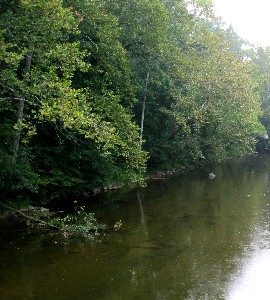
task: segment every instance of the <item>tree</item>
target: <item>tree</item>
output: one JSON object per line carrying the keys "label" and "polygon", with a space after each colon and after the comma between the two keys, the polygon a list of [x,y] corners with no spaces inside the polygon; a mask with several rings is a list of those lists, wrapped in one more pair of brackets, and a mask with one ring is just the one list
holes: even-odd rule
{"label": "tree", "polygon": [[[3,34],[5,42],[13,44],[12,49],[18,58],[16,67],[6,64],[1,71],[0,83],[2,87],[3,99],[10,102],[5,107],[11,112],[16,112],[10,119],[9,123],[15,122],[14,145],[5,146],[3,150],[6,154],[6,163],[13,156],[13,170],[22,163],[25,155],[30,157],[34,154],[40,154],[39,146],[44,148],[49,141],[39,139],[40,134],[44,139],[43,131],[49,130],[55,148],[61,149],[61,139],[56,138],[58,130],[66,139],[70,139],[76,144],[79,137],[91,141],[91,145],[96,148],[99,157],[110,157],[112,164],[116,164],[117,159],[122,161],[122,167],[116,166],[122,173],[124,168],[131,173],[127,180],[139,180],[144,170],[145,153],[140,150],[138,130],[132,122],[129,112],[122,108],[118,96],[108,91],[101,96],[96,95],[91,86],[82,85],[75,87],[74,76],[76,72],[88,74],[90,65],[87,59],[87,49],[82,49],[80,42],[76,36],[80,35],[79,25],[83,18],[71,7],[64,7],[61,0],[41,1],[23,0],[15,11],[12,7],[1,16],[1,27],[8,24]],[[49,182],[61,186],[61,181],[59,175],[64,174],[64,170],[53,171],[53,165],[38,165],[39,159],[34,159],[34,163],[27,161],[28,167],[23,169],[31,169],[31,165],[36,165],[32,173],[39,179],[36,183],[31,178],[29,184],[37,185],[47,183],[46,177],[50,178]],[[62,183],[71,184],[81,182],[81,177],[74,181],[72,174],[69,181],[67,176],[62,176]],[[23,182],[23,178],[18,174],[17,181]],[[18,147],[22,142],[26,143],[22,148]],[[5,62],[8,57],[4,56]],[[13,122],[16,116],[17,121]]]}

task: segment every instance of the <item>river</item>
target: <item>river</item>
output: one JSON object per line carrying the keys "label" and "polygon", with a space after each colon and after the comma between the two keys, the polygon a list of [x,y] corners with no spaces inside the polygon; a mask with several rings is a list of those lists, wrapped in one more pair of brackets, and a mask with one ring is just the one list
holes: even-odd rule
{"label": "river", "polygon": [[[0,299],[151,299],[202,299],[255,300],[270,299],[269,279],[270,271],[270,155],[261,155],[237,160],[185,173],[154,182],[139,190],[111,192],[98,198],[97,204],[92,207],[100,221],[111,226],[121,219],[122,227],[119,231],[111,230],[98,238],[95,242],[80,240],[67,241],[55,234],[37,234],[21,232],[1,232]],[[210,172],[217,174],[213,180],[207,176]]]}

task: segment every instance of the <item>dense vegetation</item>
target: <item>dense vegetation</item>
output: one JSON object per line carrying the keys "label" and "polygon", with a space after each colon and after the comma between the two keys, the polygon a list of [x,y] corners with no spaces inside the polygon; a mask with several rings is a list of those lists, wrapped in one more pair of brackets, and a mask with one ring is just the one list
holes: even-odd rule
{"label": "dense vegetation", "polygon": [[270,126],[269,107],[270,67],[270,53],[268,49],[247,50],[244,43],[230,28],[225,30],[211,10],[211,3],[207,1],[154,0],[0,0],[0,154],[1,188],[5,192],[50,194],[74,191],[132,183],[141,183],[147,170],[176,169],[180,167],[199,163],[217,161],[254,152],[257,140]]}

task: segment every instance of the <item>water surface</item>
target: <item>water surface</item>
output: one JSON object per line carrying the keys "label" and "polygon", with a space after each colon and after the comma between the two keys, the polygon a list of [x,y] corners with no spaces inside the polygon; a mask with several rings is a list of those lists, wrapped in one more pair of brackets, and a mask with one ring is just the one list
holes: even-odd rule
{"label": "water surface", "polygon": [[[98,205],[90,208],[95,210],[99,219],[110,226],[121,219],[123,226],[121,231],[111,231],[94,243],[81,240],[68,242],[55,235],[38,235],[15,232],[1,232],[0,299],[188,299],[226,299],[231,300],[270,299],[269,279],[270,269],[270,155],[247,158],[187,173],[151,183],[145,188],[128,192],[119,191],[99,197]],[[218,175],[212,180],[207,177],[211,171]]]}

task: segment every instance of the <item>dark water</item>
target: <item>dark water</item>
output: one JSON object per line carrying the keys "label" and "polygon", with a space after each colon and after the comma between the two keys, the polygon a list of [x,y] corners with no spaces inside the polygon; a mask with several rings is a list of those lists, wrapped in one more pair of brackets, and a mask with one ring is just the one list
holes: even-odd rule
{"label": "dark water", "polygon": [[[110,225],[121,219],[124,228],[120,231],[113,231],[99,238],[99,242],[94,243],[78,240],[67,243],[55,235],[34,235],[2,232],[0,279],[0,299],[237,299],[270,299],[270,289],[269,285],[270,269],[270,156],[260,156],[243,159],[209,168],[190,172],[151,184],[146,188],[128,193],[120,192],[112,193],[102,197],[99,206],[95,207],[100,220]],[[213,172],[218,176],[212,180],[208,178],[208,172]]]}

